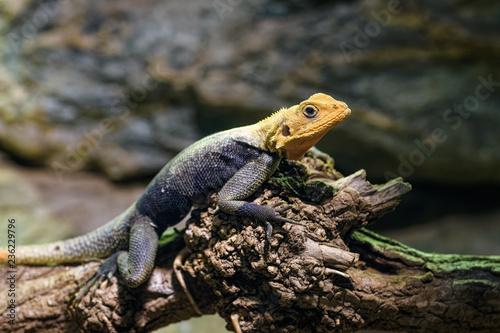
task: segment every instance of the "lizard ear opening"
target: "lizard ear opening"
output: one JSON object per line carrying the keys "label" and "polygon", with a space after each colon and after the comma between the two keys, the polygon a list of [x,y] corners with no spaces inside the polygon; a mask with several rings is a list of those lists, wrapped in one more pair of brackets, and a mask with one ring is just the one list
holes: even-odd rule
{"label": "lizard ear opening", "polygon": [[287,135],[288,137],[291,133],[290,134],[290,129],[288,125],[283,125],[282,130],[282,135],[286,137]]}

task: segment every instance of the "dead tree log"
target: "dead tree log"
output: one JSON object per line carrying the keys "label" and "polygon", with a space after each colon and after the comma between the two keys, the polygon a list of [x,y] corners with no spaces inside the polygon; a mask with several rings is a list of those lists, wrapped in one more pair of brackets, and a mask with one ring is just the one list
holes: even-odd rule
{"label": "dead tree log", "polygon": [[[115,277],[97,290],[92,300],[88,296],[79,304],[70,303],[68,294],[77,284],[94,271],[97,265],[44,267],[17,266],[15,276],[15,324],[9,323],[12,318],[5,315],[0,318],[0,331],[64,331],[81,329],[96,332],[111,331],[145,332],[197,315],[172,271],[174,257],[185,246],[182,268],[188,288],[203,314],[218,312],[227,321],[229,329],[251,332],[352,332],[362,329],[376,329],[415,332],[493,332],[500,328],[500,256],[470,256],[427,254],[380,236],[363,228],[397,206],[402,195],[410,190],[410,186],[399,179],[377,186],[366,181],[364,170],[344,178],[333,169],[333,161],[319,153],[315,156],[306,156],[301,163],[284,162],[275,177],[250,199],[255,203],[271,205],[283,200],[296,206],[285,213],[287,217],[306,222],[309,226],[289,225],[274,225],[272,234],[268,239],[265,226],[257,222],[225,214],[217,210],[215,195],[199,200],[185,231],[160,249],[156,268],[148,283],[133,290],[126,288],[120,278]],[[4,277],[0,285],[0,297],[8,302],[13,297],[7,297],[11,284]],[[9,276],[10,268],[1,268],[2,276]]]}

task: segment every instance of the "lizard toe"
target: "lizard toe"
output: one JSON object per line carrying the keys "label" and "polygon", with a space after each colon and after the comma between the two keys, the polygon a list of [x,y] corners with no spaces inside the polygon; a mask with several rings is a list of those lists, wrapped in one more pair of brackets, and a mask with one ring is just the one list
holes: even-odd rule
{"label": "lizard toe", "polygon": [[279,213],[282,213],[288,210],[293,209],[297,209],[297,207],[295,205],[283,203],[284,204],[282,204],[278,206],[273,206],[274,210]]}
{"label": "lizard toe", "polygon": [[70,299],[78,304],[90,291],[90,301],[91,301],[97,289],[103,282],[108,280],[114,275],[115,275],[118,269],[117,262],[118,257],[122,251],[119,251],[106,259],[99,267],[96,272],[78,284],[76,288],[70,294]]}
{"label": "lizard toe", "polygon": [[276,215],[274,216],[272,220],[277,222],[286,223],[290,223],[298,225],[307,226],[309,225],[306,222],[298,221],[288,218],[284,217],[279,214],[279,212],[276,212]]}

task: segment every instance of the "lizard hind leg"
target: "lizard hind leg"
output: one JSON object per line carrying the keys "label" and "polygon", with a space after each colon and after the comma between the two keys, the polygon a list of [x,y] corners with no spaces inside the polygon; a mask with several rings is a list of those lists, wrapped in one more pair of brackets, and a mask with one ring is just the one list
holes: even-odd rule
{"label": "lizard hind leg", "polygon": [[140,218],[131,228],[129,240],[129,252],[125,251],[118,256],[117,261],[119,273],[126,283],[129,288],[136,288],[148,279],[153,269],[158,245],[158,235],[155,229],[156,227],[149,218]]}
{"label": "lizard hind leg", "polygon": [[93,275],[80,283],[70,295],[78,303],[84,296],[90,292],[91,299],[99,286],[105,281],[110,279],[118,271],[128,287],[133,288],[137,287],[146,281],[149,277],[153,269],[158,245],[158,235],[153,224],[149,218],[140,218],[131,227],[129,238],[129,251],[119,251],[108,257]]}

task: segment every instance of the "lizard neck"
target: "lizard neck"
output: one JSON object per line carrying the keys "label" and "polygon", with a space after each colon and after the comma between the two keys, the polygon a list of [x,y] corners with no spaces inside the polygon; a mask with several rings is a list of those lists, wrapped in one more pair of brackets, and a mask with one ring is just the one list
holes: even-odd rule
{"label": "lizard neck", "polygon": [[281,157],[285,157],[287,152],[283,149],[280,149],[277,145],[277,133],[283,132],[282,126],[291,108],[283,108],[278,111],[274,113],[266,118],[251,126],[252,128],[252,134],[256,136],[259,140],[260,148],[276,153]]}

